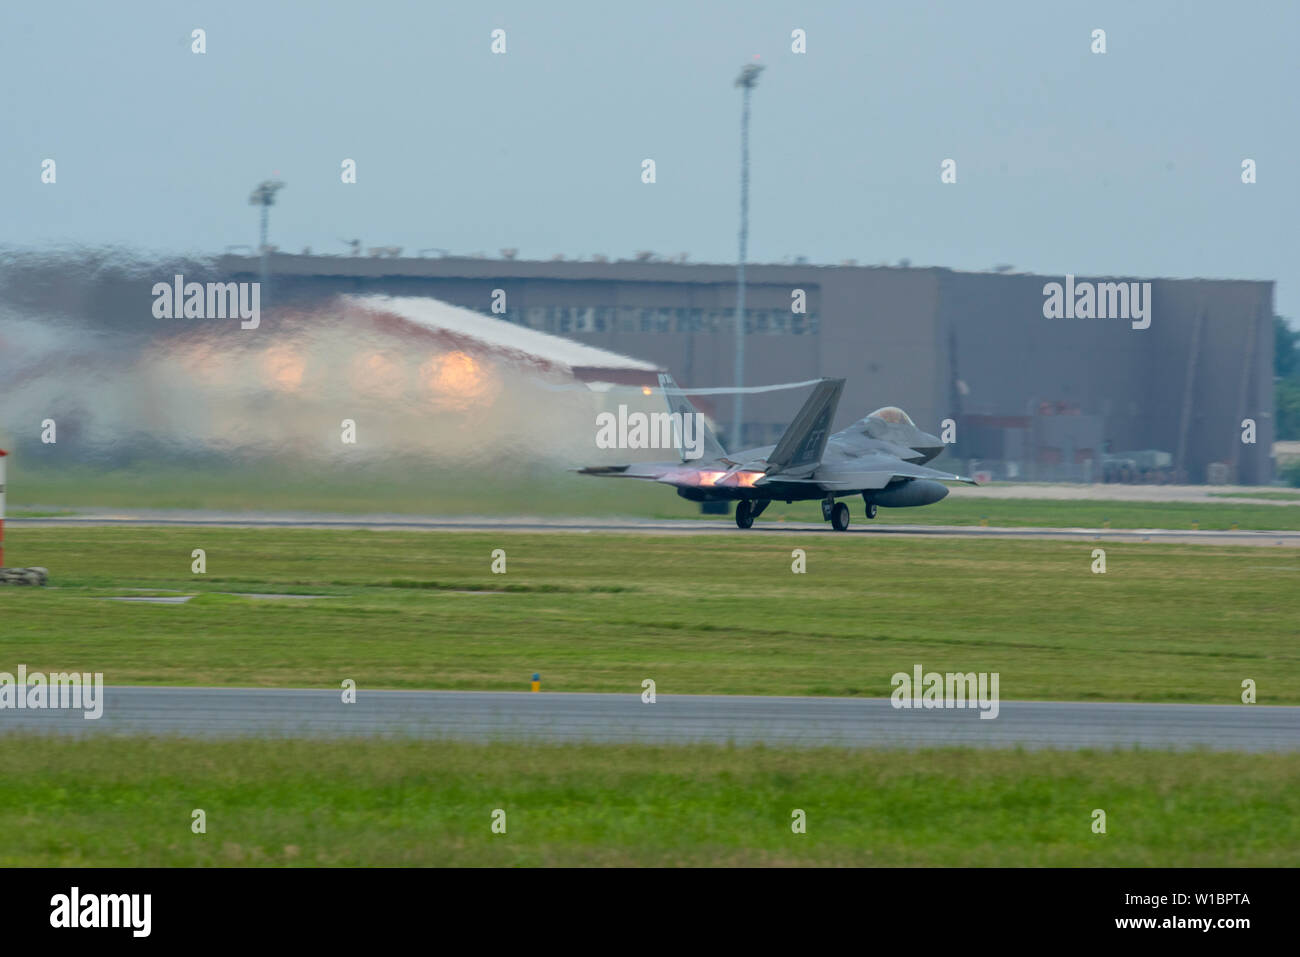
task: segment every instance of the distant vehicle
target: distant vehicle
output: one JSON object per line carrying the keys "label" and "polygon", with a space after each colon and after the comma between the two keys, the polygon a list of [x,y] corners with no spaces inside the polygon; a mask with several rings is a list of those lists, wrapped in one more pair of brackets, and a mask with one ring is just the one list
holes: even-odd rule
{"label": "distant vehicle", "polygon": [[[879,409],[840,432],[828,433],[846,380],[822,378],[777,444],[728,454],[700,416],[696,420],[704,430],[702,457],[688,462],[684,452],[681,461],[578,468],[579,474],[652,480],[676,487],[678,495],[696,502],[738,500],[734,520],[741,529],[749,529],[771,502],[821,499],[823,518],[839,532],[849,528],[849,506],[835,499],[861,494],[867,518],[875,518],[878,507],[916,507],[938,502],[949,493],[943,482],[977,483],[973,479],[923,466],[942,452],[945,444],[937,437],[919,429],[902,409],[890,406]],[[658,376],[671,413],[696,416],[695,408],[669,375]]]}
{"label": "distant vehicle", "polygon": [[1173,481],[1172,453],[1156,450],[1142,450],[1102,455],[1103,482],[1163,484]]}

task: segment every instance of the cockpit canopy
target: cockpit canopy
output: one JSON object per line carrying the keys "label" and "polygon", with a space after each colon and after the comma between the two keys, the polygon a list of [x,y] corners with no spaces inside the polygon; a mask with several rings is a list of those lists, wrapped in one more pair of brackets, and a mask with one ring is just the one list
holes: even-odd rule
{"label": "cockpit canopy", "polygon": [[891,406],[880,408],[869,414],[868,419],[875,418],[893,424],[909,426],[915,428],[914,423],[904,411],[896,407]]}

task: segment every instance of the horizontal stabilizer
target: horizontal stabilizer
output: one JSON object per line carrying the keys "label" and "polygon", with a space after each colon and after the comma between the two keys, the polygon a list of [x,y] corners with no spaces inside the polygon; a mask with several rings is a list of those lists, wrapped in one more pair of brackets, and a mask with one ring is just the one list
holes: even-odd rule
{"label": "horizontal stabilizer", "polygon": [[592,475],[619,475],[627,472],[630,466],[626,465],[620,465],[618,466],[588,466],[569,470],[579,474]]}

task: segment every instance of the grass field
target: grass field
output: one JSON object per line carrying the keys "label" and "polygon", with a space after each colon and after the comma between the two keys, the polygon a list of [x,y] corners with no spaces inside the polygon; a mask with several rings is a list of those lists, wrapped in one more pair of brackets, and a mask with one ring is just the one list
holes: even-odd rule
{"label": "grass field", "polygon": [[[268,463],[236,469],[159,466],[97,471],[84,468],[28,468],[15,459],[9,466],[9,504],[12,517],[65,514],[78,508],[205,509],[270,512],[392,513],[433,515],[628,516],[683,519],[701,517],[698,506],[677,496],[671,488],[648,482],[584,477],[559,471],[519,473],[509,470],[487,475],[439,474],[417,466],[405,471],[292,466]],[[1300,508],[1265,505],[1225,500],[1213,503],[1170,502],[1166,503],[962,498],[959,492],[927,508],[880,509],[876,523],[1045,527],[1132,528],[1300,530]],[[759,522],[822,522],[819,502],[773,503]],[[865,522],[860,499],[849,499],[855,524]],[[1275,499],[1286,493],[1262,492],[1251,496]]]}
{"label": "grass field", "polygon": [[[504,865],[1295,866],[1300,863],[1300,755],[1247,756],[1145,752],[989,752],[949,750],[912,753],[707,747],[481,746],[420,742],[193,741],[119,738],[84,740],[0,737],[0,766],[20,772],[0,776],[0,866]],[[191,833],[193,809],[206,813],[206,834]],[[491,833],[492,812],[505,810],[506,833]],[[1106,812],[1106,834],[1092,833],[1094,809]],[[793,810],[806,813],[806,834],[791,831]]]}
{"label": "grass field", "polygon": [[[12,527],[6,542],[8,564],[49,567],[51,588],[0,588],[0,671],[102,671],[108,684],[333,687],[349,676],[362,688],[523,689],[538,670],[548,691],[637,691],[647,676],[665,693],[888,695],[890,675],[920,662],[928,670],[999,671],[1002,698],[1237,703],[1243,678],[1258,682],[1260,704],[1300,704],[1300,551],[1133,543],[1106,546],[1107,574],[1091,573],[1093,542],[886,539],[728,532],[702,536],[187,528]],[[0,815],[0,866],[784,866],[1295,866],[1300,863],[1300,756],[1153,752],[898,751],[396,741],[194,740],[99,736],[87,740],[0,734]],[[181,606],[120,603],[109,596],[181,593],[197,596]],[[973,502],[1023,518],[1072,503]],[[227,592],[318,594],[314,600],[253,599]],[[807,574],[791,574],[792,548],[806,550]],[[206,550],[207,574],[191,572],[193,548]],[[507,574],[491,573],[493,549],[506,550]],[[807,834],[791,832],[792,810],[806,812]],[[205,810],[207,833],[191,833],[193,809]],[[493,810],[506,811],[507,833],[491,832]],[[1094,809],[1106,811],[1107,833],[1092,832]]]}
{"label": "grass field", "polygon": [[[10,532],[8,561],[50,568],[52,588],[0,588],[0,670],[104,672],[108,684],[337,687],[345,676],[368,688],[525,689],[530,674],[541,671],[547,691],[639,691],[643,678],[655,678],[660,692],[888,696],[890,675],[920,662],[927,670],[1000,672],[1002,698],[1237,703],[1243,678],[1257,681],[1260,704],[1300,703],[1300,554],[1297,550],[1142,544],[1108,546],[1106,574],[1091,573],[1093,542],[917,540],[731,534],[686,537],[603,534],[510,534],[182,528],[34,528]],[[107,601],[106,597],[173,589],[198,596],[182,606]],[[309,601],[259,600],[222,592],[301,593],[328,596]],[[806,550],[807,574],[791,574],[791,551]],[[191,573],[191,552],[206,549],[207,574]],[[491,574],[492,551],[506,550],[507,574]]]}

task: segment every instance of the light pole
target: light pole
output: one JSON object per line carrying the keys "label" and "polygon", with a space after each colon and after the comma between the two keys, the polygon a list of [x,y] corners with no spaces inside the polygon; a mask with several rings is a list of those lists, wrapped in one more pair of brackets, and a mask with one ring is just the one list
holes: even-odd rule
{"label": "light pole", "polygon": [[751,93],[764,66],[760,64],[750,63],[744,66],[734,85],[743,89],[741,133],[741,197],[738,264],[737,269],[737,292],[735,316],[735,354],[734,377],[737,390],[734,396],[733,417],[733,437],[730,442],[733,451],[739,450],[742,444],[743,426],[743,394],[740,390],[744,383],[745,339],[745,266],[747,253],[749,162],[749,126]]}
{"label": "light pole", "polygon": [[248,204],[261,206],[261,224],[259,249],[261,257],[260,277],[261,285],[260,295],[263,303],[268,292],[269,282],[269,249],[267,244],[269,208],[275,201],[275,194],[286,184],[279,180],[266,180],[259,184],[250,195]]}

